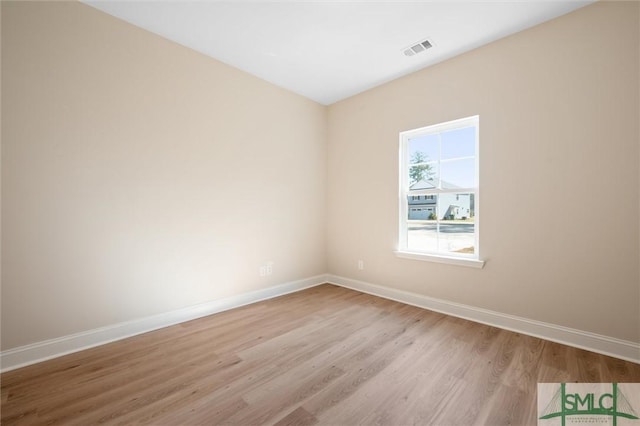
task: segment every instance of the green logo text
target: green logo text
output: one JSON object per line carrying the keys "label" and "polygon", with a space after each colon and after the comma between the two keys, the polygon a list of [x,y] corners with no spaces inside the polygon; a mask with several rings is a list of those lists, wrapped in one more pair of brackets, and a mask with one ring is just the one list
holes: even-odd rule
{"label": "green logo text", "polygon": [[561,418],[562,426],[565,426],[567,416],[608,416],[612,417],[612,424],[616,426],[618,417],[630,419],[639,419],[636,413],[625,396],[619,389],[618,384],[614,383],[612,385],[611,392],[599,393],[569,393],[567,392],[565,383],[561,383],[559,388],[556,392],[539,419],[543,420],[557,417]]}

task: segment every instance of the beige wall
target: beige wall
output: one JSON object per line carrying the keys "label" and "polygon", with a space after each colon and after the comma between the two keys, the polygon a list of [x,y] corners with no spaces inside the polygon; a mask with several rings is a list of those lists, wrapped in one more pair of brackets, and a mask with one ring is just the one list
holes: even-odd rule
{"label": "beige wall", "polygon": [[[425,295],[623,339],[640,342],[639,195],[639,3],[632,2],[593,5],[336,104],[329,108],[328,264],[330,273]],[[397,240],[398,132],[476,114],[480,115],[481,256],[488,261],[482,270],[395,258],[393,252]],[[357,259],[364,259],[365,271],[357,271]]]}
{"label": "beige wall", "polygon": [[[163,312],[326,272],[325,243],[326,135],[326,108],[76,2],[2,2],[2,350]],[[259,278],[258,266],[269,259],[275,262],[273,276]]]}

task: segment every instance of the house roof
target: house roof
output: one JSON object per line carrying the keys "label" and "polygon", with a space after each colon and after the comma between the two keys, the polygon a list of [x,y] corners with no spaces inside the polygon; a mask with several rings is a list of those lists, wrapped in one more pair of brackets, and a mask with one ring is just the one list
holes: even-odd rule
{"label": "house roof", "polygon": [[[422,180],[410,185],[409,190],[413,190],[432,189],[437,188],[436,182],[432,179],[428,180]],[[462,188],[459,186],[451,183],[444,180],[440,181],[442,189],[453,189]]]}

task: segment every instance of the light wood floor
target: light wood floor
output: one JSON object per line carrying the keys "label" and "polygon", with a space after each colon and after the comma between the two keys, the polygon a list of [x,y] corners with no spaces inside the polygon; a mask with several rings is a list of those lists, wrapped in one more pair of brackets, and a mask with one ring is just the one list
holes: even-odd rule
{"label": "light wood floor", "polygon": [[330,285],[315,288],[211,316],[2,374],[2,425],[60,424],[87,425],[99,423],[173,425],[183,424],[288,425],[324,424],[337,425],[373,424],[382,425],[507,425],[536,424],[536,383],[541,382],[640,382],[640,365],[439,314]]}

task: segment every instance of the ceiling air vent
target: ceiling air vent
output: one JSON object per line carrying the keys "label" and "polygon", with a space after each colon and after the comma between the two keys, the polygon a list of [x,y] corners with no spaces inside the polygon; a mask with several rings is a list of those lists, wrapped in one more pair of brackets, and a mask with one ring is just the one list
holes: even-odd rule
{"label": "ceiling air vent", "polygon": [[425,40],[421,42],[407,48],[403,51],[404,55],[409,57],[417,54],[423,52],[432,47],[432,45],[430,41],[429,40]]}

